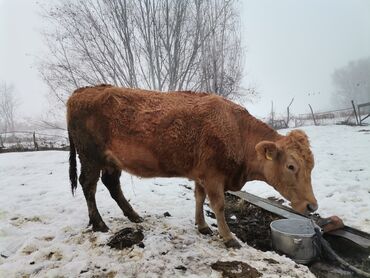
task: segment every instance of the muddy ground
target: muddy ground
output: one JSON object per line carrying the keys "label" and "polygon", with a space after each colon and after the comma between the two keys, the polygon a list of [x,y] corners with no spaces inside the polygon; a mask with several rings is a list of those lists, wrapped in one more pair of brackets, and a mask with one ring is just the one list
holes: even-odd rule
{"label": "muddy ground", "polygon": [[[227,194],[226,199],[225,213],[227,221],[232,231],[240,240],[257,249],[264,251],[273,251],[269,226],[272,221],[280,218],[280,217],[253,205],[235,196]],[[351,264],[365,271],[370,272],[370,252],[358,247],[347,240],[336,237],[324,237],[330,242],[333,249],[344,259]],[[340,278],[349,277],[358,277],[351,272],[340,268],[338,264],[323,254],[321,259],[309,265],[310,270],[318,277],[329,278],[336,277]],[[207,211],[207,216],[214,217],[213,213]]]}
{"label": "muddy ground", "polygon": [[254,278],[261,277],[262,273],[258,272],[255,268],[246,263],[238,261],[225,261],[227,262],[220,261],[216,261],[218,262],[211,264],[212,269],[213,269],[222,273],[222,277],[227,278]]}

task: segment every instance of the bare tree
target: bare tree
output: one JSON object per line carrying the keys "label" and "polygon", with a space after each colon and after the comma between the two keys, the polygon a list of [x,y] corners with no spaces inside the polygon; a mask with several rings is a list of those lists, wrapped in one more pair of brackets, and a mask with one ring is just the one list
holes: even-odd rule
{"label": "bare tree", "polygon": [[[40,62],[41,75],[56,97],[63,103],[68,95],[77,87],[102,83],[108,83],[121,86],[146,88],[165,91],[178,90],[192,90],[213,92],[230,98],[238,93],[243,70],[243,50],[241,45],[239,16],[236,10],[236,0],[128,0],[67,0],[58,2],[50,8],[45,10],[45,18],[52,28],[44,33],[50,54]],[[245,91],[253,94],[253,91]]]}
{"label": "bare tree", "polygon": [[227,97],[231,97],[237,93],[240,89],[239,85],[242,77],[243,59],[243,52],[240,37],[238,33],[240,29],[239,20],[235,10],[228,8],[229,2],[224,6],[220,6],[225,3],[215,2],[208,2],[206,12],[203,16],[205,17],[205,25],[202,31],[209,34],[207,39],[203,40],[201,44],[201,73],[200,78],[201,90],[212,92]]}
{"label": "bare tree", "polygon": [[353,61],[344,67],[336,70],[333,74],[332,79],[335,87],[335,91],[333,96],[333,100],[339,105],[344,106],[349,106],[352,100],[359,104],[360,103],[370,102],[370,56],[369,58]]}
{"label": "bare tree", "polygon": [[0,84],[0,127],[2,132],[5,133],[10,131],[14,131],[15,123],[15,114],[18,103],[15,97],[14,92],[14,87],[13,85],[9,85],[4,82]]}

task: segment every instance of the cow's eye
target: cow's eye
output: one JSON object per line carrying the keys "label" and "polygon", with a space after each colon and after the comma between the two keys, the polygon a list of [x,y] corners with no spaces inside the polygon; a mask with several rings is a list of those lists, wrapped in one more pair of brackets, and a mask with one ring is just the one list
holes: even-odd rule
{"label": "cow's eye", "polygon": [[292,165],[288,165],[288,169],[292,171],[296,170],[294,169],[296,168]]}

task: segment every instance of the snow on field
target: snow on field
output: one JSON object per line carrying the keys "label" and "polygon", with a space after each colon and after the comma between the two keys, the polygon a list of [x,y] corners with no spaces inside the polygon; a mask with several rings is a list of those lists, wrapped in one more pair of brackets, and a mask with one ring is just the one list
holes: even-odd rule
{"label": "snow on field", "polygon": [[[312,181],[314,192],[319,204],[319,208],[318,213],[324,217],[336,215],[343,219],[345,224],[362,230],[370,233],[370,127],[356,127],[335,125],[337,126],[314,126],[302,127],[309,137],[312,148],[315,158],[315,166],[312,175]],[[264,197],[272,196],[282,198],[277,192],[265,183],[256,181],[245,184],[243,190]],[[281,130],[282,135],[290,131],[288,130]]]}
{"label": "snow on field", "polygon": [[[86,203],[79,185],[76,198],[71,196],[67,173],[68,165],[68,152],[43,152],[15,153],[0,154],[0,277],[18,277],[31,275],[31,277],[78,277],[104,276],[111,277],[175,277],[181,276],[198,277],[220,277],[220,273],[211,269],[210,265],[218,260],[238,260],[243,261],[258,269],[266,277],[314,277],[305,266],[297,265],[289,259],[271,252],[261,252],[244,244],[241,250],[226,250],[217,235],[210,237],[199,234],[194,226],[194,200],[192,191],[180,185],[191,185],[192,183],[184,179],[140,179],[126,175],[121,176],[121,180],[125,194],[133,206],[144,218],[144,222],[140,224],[133,224],[126,219],[103,185],[99,182],[97,196],[97,204],[104,220],[111,230],[107,234],[91,232],[87,227],[88,220]],[[370,205],[370,159],[367,154],[370,143],[370,132],[359,132],[360,128],[342,126],[304,127],[310,137],[316,159],[316,166],[313,174],[314,190],[320,205],[320,214],[325,215],[336,214],[344,219],[345,223],[369,232]],[[111,235],[123,228],[141,226],[145,236],[144,240],[145,248],[135,247],[120,251],[108,247],[106,243]],[[245,189],[261,196],[278,196],[273,190],[258,181],[246,184]],[[175,269],[179,266],[185,266],[188,270]],[[168,218],[163,215],[167,211],[172,215]],[[269,258],[279,262],[274,265]],[[208,218],[209,223],[215,222]]]}

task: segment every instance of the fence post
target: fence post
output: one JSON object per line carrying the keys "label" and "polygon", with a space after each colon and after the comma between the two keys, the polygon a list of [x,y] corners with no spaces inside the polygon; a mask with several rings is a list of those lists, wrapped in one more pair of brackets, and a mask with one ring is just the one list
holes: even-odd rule
{"label": "fence post", "polygon": [[311,112],[314,123],[315,126],[317,126],[317,124],[314,114],[313,110],[310,104],[309,105]]}
{"label": "fence post", "polygon": [[294,100],[294,96],[291,101],[287,107],[287,120],[285,124],[286,124],[286,128],[289,128],[290,116],[290,107],[292,104]]}
{"label": "fence post", "polygon": [[357,125],[359,125],[358,115],[357,114],[355,105],[353,100],[351,100],[352,105],[354,112],[355,117]]}
{"label": "fence post", "polygon": [[37,144],[36,139],[35,132],[33,132],[33,137],[34,147],[37,152],[39,150],[38,143]]}
{"label": "fence post", "polygon": [[3,141],[2,135],[0,133],[0,148],[4,148],[5,147]]}
{"label": "fence post", "polygon": [[274,128],[275,130],[274,123],[274,112],[273,108],[274,110],[273,105],[273,101],[271,101],[271,122],[272,128]]}

